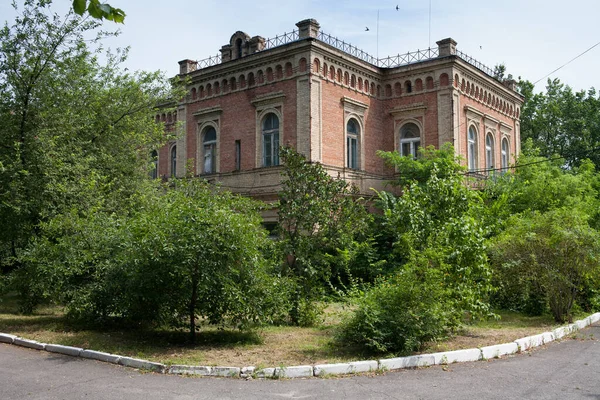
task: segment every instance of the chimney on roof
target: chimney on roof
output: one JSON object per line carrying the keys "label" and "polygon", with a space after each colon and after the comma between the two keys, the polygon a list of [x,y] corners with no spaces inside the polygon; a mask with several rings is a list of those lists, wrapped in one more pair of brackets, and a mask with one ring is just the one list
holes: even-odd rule
{"label": "chimney on roof", "polygon": [[302,39],[310,37],[317,38],[319,33],[320,25],[315,19],[305,19],[295,24],[298,28],[299,32],[299,38]]}
{"label": "chimney on roof", "polygon": [[266,41],[266,39],[260,36],[254,36],[248,41],[249,51],[248,49],[248,54],[253,54],[260,51],[264,50]]}
{"label": "chimney on roof", "polygon": [[180,75],[186,74],[190,72],[195,71],[197,68],[197,61],[186,59],[185,60],[179,61],[180,71]]}
{"label": "chimney on roof", "polygon": [[515,91],[517,82],[513,79],[507,79],[502,82],[504,86],[511,90]]}
{"label": "chimney on roof", "polygon": [[456,48],[457,42],[451,38],[446,38],[435,43],[438,45],[438,57],[444,57],[457,54],[456,53]]}

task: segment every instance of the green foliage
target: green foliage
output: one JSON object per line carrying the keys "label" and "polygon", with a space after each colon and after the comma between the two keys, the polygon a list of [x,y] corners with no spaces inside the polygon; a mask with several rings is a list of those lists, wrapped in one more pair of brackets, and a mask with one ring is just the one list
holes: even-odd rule
{"label": "green foliage", "polygon": [[111,6],[107,3],[102,3],[98,0],[77,0],[73,0],[72,6],[75,13],[81,16],[87,11],[91,17],[100,20],[104,19],[118,23],[123,23],[126,15],[123,10]]}
{"label": "green foliage", "polygon": [[428,149],[426,157],[408,160],[398,156],[389,156],[388,160],[398,159],[399,174],[426,171],[424,181],[406,182],[403,195],[398,197],[386,192],[379,193],[379,206],[382,212],[379,230],[385,239],[378,242],[388,244],[390,249],[385,253],[387,264],[396,268],[391,277],[383,279],[360,300],[358,309],[351,320],[345,324],[341,336],[345,340],[364,345],[376,352],[405,352],[419,349],[425,341],[439,339],[449,334],[464,321],[464,317],[481,318],[490,315],[487,299],[492,288],[490,282],[491,273],[486,258],[483,230],[480,219],[482,203],[477,192],[467,187],[459,165],[449,147],[442,150]]}
{"label": "green foliage", "polygon": [[419,258],[394,275],[382,279],[362,297],[357,300],[357,309],[351,317],[343,322],[338,333],[338,341],[345,345],[350,344],[359,345],[374,353],[406,353],[421,349],[426,342],[441,339],[449,334],[460,324],[462,315],[454,306],[449,288],[440,285],[442,278],[440,270],[429,267],[426,258]]}
{"label": "green foliage", "polygon": [[50,2],[28,0],[15,23],[0,30],[0,163],[0,219],[4,222],[0,234],[0,272],[20,268],[23,251],[33,237],[40,233],[39,224],[60,215],[95,210],[120,213],[135,205],[135,200],[147,176],[147,152],[165,140],[162,124],[153,122],[154,106],[177,94],[160,74],[143,72],[131,74],[119,68],[128,53],[121,51],[104,55],[105,61],[100,63],[99,41],[108,35],[97,31],[99,22],[84,20],[73,14],[63,17],[51,13]]}
{"label": "green foliage", "polygon": [[521,135],[523,139],[532,139],[535,146],[540,148],[542,156],[550,157],[558,154],[563,157],[569,166],[577,166],[585,159],[590,159],[596,166],[600,165],[600,102],[600,96],[593,87],[587,91],[574,92],[570,87],[563,84],[557,79],[549,80],[547,84],[546,93],[533,94],[533,86],[527,82],[520,83],[525,100],[522,111]]}
{"label": "green foliage", "polygon": [[378,151],[378,156],[384,159],[387,165],[397,168],[399,173],[397,179],[394,184],[401,187],[405,187],[415,183],[421,184],[425,184],[429,179],[433,173],[440,178],[447,178],[455,175],[460,172],[466,171],[466,167],[462,166],[456,156],[454,149],[451,144],[446,143],[439,149],[435,149],[432,145],[425,148],[419,148],[417,158],[402,156],[397,152],[388,152]]}
{"label": "green foliage", "polygon": [[340,271],[336,269],[334,256],[349,249],[355,239],[366,230],[369,218],[362,200],[357,198],[357,189],[343,180],[332,178],[320,164],[307,162],[304,156],[289,148],[281,148],[280,156],[284,166],[282,189],[279,194],[279,231],[281,238],[279,245],[285,260],[283,268],[283,275],[295,279],[297,286],[292,313],[292,322],[298,324],[301,319],[306,323],[316,322],[301,315],[301,309],[315,317],[320,314],[310,309],[317,306],[316,300],[322,295],[328,282],[339,280]]}
{"label": "green foliage", "polygon": [[545,300],[557,322],[563,322],[571,319],[571,310],[578,295],[583,291],[590,280],[598,282],[597,278],[600,273],[600,235],[587,224],[587,215],[576,208],[564,207],[545,212],[533,212],[514,217],[509,221],[507,229],[494,240],[490,252],[498,280],[502,286],[502,291],[509,306],[519,309],[526,309],[537,303],[539,308],[540,296]]}
{"label": "green foliage", "polygon": [[125,218],[109,214],[90,215],[85,218],[56,218],[48,225],[42,238],[36,242],[28,254],[28,267],[21,269],[26,283],[36,282],[37,287],[27,289],[27,293],[53,298],[67,304],[69,315],[79,319],[102,321],[115,317],[142,324],[163,323],[179,326],[186,322],[193,340],[198,318],[212,324],[228,324],[244,329],[274,320],[287,313],[287,282],[270,276],[263,252],[271,244],[260,224],[261,220],[254,202],[211,187],[201,180],[178,181],[176,187],[161,195],[148,196],[138,211]]}
{"label": "green foliage", "polygon": [[599,204],[598,193],[598,176],[595,171],[594,165],[588,160],[582,160],[579,166],[569,169],[564,168],[563,159],[557,159],[552,161],[540,156],[538,151],[532,148],[531,140],[524,144],[523,154],[517,159],[515,170],[487,181],[484,193],[486,207],[485,211],[486,225],[489,229],[490,235],[495,235],[503,230],[508,219],[515,214],[532,211],[544,212],[563,207],[571,207],[579,209],[589,215],[594,221],[598,219]]}

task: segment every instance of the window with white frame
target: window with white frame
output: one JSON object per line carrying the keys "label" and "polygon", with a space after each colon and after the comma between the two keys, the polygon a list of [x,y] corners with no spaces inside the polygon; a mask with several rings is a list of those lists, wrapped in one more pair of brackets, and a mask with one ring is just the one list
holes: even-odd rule
{"label": "window with white frame", "polygon": [[420,129],[415,123],[410,122],[403,125],[400,129],[400,152],[402,156],[411,156],[414,158],[416,158],[418,154],[418,150],[421,144]]}
{"label": "window with white frame", "polygon": [[150,155],[151,159],[151,169],[149,173],[151,179],[157,179],[158,177],[158,152],[155,150],[153,150]]}
{"label": "window with white frame", "polygon": [[508,168],[509,160],[509,146],[508,141],[505,137],[502,141],[501,146],[501,159],[502,169],[505,170]]}
{"label": "window with white frame", "polygon": [[217,133],[214,127],[210,126],[204,130],[202,137],[203,153],[203,174],[212,174],[216,172],[216,155]]}
{"label": "window with white frame", "polygon": [[273,113],[269,113],[264,118],[262,124],[263,161],[263,166],[266,167],[279,165],[279,118]]}
{"label": "window with white frame", "polygon": [[353,169],[359,169],[360,165],[359,160],[359,146],[360,130],[360,126],[357,120],[353,118],[350,118],[347,123],[346,132],[347,167]]}
{"label": "window with white frame", "polygon": [[170,152],[171,164],[171,177],[175,177],[176,176],[177,158],[177,150],[175,145],[173,146],[172,147]]}
{"label": "window with white frame", "polygon": [[471,126],[468,131],[468,149],[467,147],[468,171],[472,172],[476,171],[477,167],[477,132],[474,126]]}
{"label": "window with white frame", "polygon": [[489,171],[494,169],[494,139],[492,134],[488,133],[486,136],[486,167]]}

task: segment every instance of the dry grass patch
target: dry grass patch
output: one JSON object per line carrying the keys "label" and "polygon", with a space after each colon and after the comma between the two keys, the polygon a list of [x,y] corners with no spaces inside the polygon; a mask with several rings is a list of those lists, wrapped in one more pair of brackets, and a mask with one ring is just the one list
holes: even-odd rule
{"label": "dry grass patch", "polygon": [[[197,336],[197,342],[193,345],[188,342],[188,333],[182,330],[147,330],[104,327],[93,330],[68,324],[60,308],[56,306],[46,306],[39,309],[35,315],[25,316],[17,314],[15,302],[10,300],[0,303],[0,331],[48,343],[55,343],[86,348],[171,364],[238,366],[254,365],[260,367],[330,363],[375,358],[354,348],[341,348],[334,343],[335,328],[345,313],[351,311],[340,303],[327,306],[324,322],[318,327],[306,328],[283,326],[266,327],[256,332],[242,332],[231,330],[221,330],[214,327],[203,327]],[[514,313],[501,313],[501,320],[483,322],[467,327],[458,335],[442,342],[430,343],[424,351],[433,352],[455,350],[510,342],[516,339],[550,330],[557,326],[550,317],[527,317]]]}
{"label": "dry grass patch", "polygon": [[517,339],[552,330],[562,325],[556,323],[550,315],[531,317],[516,313],[504,311],[506,312],[500,312],[500,319],[487,321],[482,321],[474,325],[465,327],[459,334],[442,342],[434,342],[427,345],[425,352],[429,353],[481,347],[511,342]]}

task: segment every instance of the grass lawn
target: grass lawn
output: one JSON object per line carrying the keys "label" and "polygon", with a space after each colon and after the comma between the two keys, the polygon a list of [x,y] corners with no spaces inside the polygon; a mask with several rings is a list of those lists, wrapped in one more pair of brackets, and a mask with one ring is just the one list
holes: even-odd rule
{"label": "grass lawn", "polygon": [[[15,299],[9,297],[0,302],[0,331],[47,343],[56,343],[136,357],[169,364],[240,366],[251,365],[265,367],[329,363],[374,358],[355,349],[335,347],[332,339],[338,322],[349,310],[339,303],[327,306],[324,322],[319,327],[303,328],[285,326],[267,327],[255,333],[247,333],[204,327],[197,335],[197,343],[193,345],[187,343],[188,333],[184,331],[170,330],[144,331],[137,329],[113,329],[93,330],[67,325],[60,307],[54,306],[41,307],[33,316],[18,315]],[[522,337],[543,332],[557,327],[550,316],[536,317],[526,317],[516,313],[502,313],[500,320],[481,322],[466,328],[458,335],[443,342],[429,343],[426,353],[470,348],[509,342]]]}

